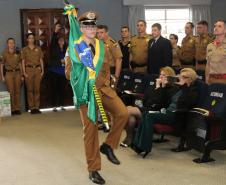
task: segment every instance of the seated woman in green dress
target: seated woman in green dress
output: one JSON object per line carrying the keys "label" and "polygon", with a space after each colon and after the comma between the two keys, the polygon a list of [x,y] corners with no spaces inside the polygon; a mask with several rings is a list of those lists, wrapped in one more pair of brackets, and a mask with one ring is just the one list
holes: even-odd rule
{"label": "seated woman in green dress", "polygon": [[169,124],[173,126],[176,126],[176,110],[188,110],[192,108],[197,104],[199,96],[199,93],[196,80],[197,79],[197,75],[195,71],[193,69],[189,68],[185,68],[180,71],[179,80],[179,82],[177,82],[179,89],[171,98],[169,106],[168,106],[163,109],[161,109],[159,113],[146,111],[142,113],[141,122],[138,127],[138,130],[135,136],[132,144],[132,148],[136,153],[141,154],[145,157],[150,153],[152,148],[153,130],[153,125],[156,123]]}

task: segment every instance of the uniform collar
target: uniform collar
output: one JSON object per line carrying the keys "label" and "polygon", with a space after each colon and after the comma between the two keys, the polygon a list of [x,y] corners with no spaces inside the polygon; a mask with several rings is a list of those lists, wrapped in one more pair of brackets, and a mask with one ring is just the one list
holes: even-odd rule
{"label": "uniform collar", "polygon": [[35,44],[33,49],[32,49],[28,46],[26,47],[30,50],[35,50],[37,47]]}
{"label": "uniform collar", "polygon": [[148,34],[146,32],[145,35],[141,36],[138,35],[138,38],[144,38],[148,36]]}
{"label": "uniform collar", "polygon": [[14,54],[16,53],[14,49],[14,52],[12,53],[9,52],[9,49],[5,49],[5,51],[4,52],[8,54]]}

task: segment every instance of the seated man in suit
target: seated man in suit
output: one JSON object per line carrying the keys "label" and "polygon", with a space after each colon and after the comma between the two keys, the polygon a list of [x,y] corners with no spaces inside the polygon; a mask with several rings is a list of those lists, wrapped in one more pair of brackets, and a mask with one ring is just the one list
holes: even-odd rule
{"label": "seated man in suit", "polygon": [[162,37],[161,34],[161,25],[158,23],[156,23],[152,25],[152,33],[153,39],[150,40],[148,44],[148,73],[151,74],[158,74],[160,69],[161,68],[167,66],[172,66],[172,47],[170,41],[167,39]]}

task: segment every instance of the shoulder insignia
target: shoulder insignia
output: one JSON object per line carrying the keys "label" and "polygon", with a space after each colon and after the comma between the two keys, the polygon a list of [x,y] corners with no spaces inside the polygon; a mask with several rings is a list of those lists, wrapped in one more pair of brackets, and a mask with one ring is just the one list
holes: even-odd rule
{"label": "shoulder insignia", "polygon": [[110,41],[111,42],[115,44],[117,42],[115,40],[111,38]]}

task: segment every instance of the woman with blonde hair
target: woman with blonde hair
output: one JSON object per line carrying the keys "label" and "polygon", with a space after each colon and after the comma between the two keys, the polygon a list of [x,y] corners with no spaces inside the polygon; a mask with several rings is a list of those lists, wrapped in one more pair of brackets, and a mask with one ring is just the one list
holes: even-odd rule
{"label": "woman with blonde hair", "polygon": [[141,123],[142,124],[139,124],[138,130],[134,138],[133,143],[133,148],[137,154],[143,153],[143,157],[146,157],[149,152],[151,151],[152,147],[153,129],[153,125],[156,123],[169,124],[176,127],[177,121],[177,114],[174,112],[177,110],[188,110],[192,108],[197,104],[199,96],[199,93],[196,78],[197,80],[197,75],[195,71],[193,69],[189,68],[185,68],[180,71],[179,78],[179,82],[175,82],[178,86],[179,90],[172,96],[171,95],[170,103],[163,109],[158,113],[154,113],[146,112],[142,114]]}
{"label": "woman with blonde hair", "polygon": [[135,126],[137,125],[137,119],[141,118],[142,112],[153,110],[151,111],[158,111],[162,108],[167,106],[172,95],[176,92],[178,88],[176,87],[172,81],[167,81],[168,77],[172,78],[176,76],[175,71],[170,67],[167,66],[160,69],[160,73],[158,78],[156,80],[155,90],[151,87],[146,91],[144,97],[142,101],[142,106],[136,106],[138,105],[132,106],[128,106],[127,108],[129,115],[129,119],[125,127],[126,132],[126,136],[122,143],[119,145],[123,147],[127,147],[131,144],[133,136]]}

